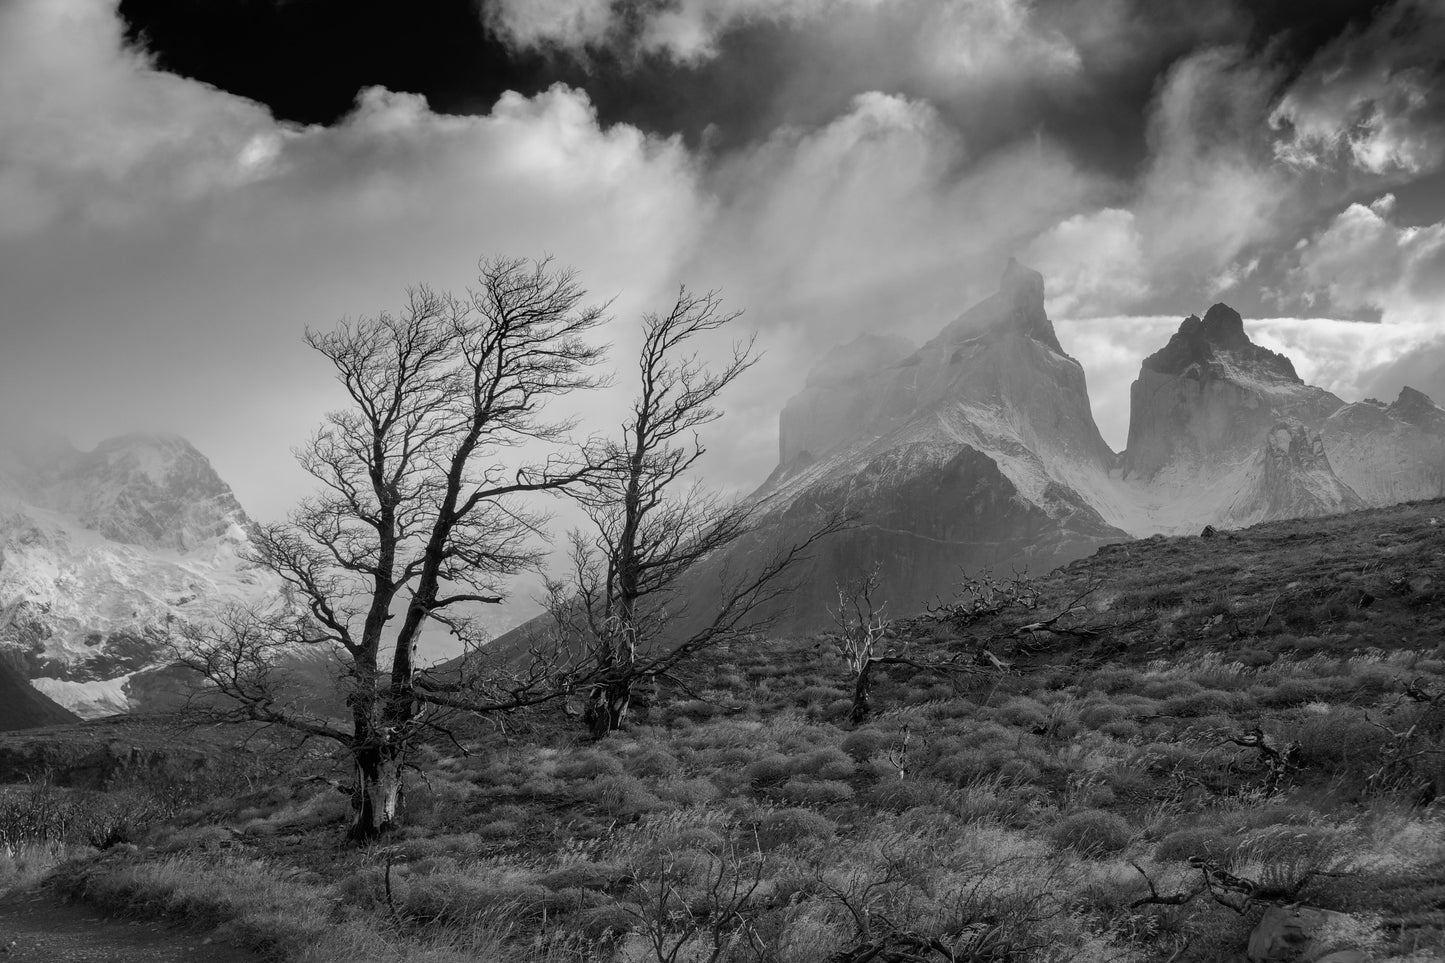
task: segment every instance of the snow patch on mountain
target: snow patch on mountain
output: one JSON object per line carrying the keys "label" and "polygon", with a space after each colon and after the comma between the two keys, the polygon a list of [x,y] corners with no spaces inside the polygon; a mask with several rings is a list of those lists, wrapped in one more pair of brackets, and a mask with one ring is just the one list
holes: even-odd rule
{"label": "snow patch on mountain", "polygon": [[245,560],[251,524],[229,489],[195,448],[175,436],[130,436],[105,442],[88,454],[55,442],[12,444],[0,450],[0,632],[0,646],[19,657],[34,685],[83,717],[127,709],[126,683],[135,673],[168,663],[171,644],[186,623],[206,616],[223,604],[248,602],[278,591],[274,578]]}

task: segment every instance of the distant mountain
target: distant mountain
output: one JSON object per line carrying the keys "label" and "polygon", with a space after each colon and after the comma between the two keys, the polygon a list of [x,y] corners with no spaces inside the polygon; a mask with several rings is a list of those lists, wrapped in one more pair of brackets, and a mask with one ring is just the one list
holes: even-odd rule
{"label": "distant mountain", "polygon": [[1228,463],[1236,463],[1254,455],[1265,435],[1281,420],[1294,420],[1317,429],[1323,420],[1345,403],[1329,392],[1302,382],[1288,358],[1253,343],[1246,334],[1241,316],[1225,304],[1214,304],[1203,317],[1187,317],[1165,347],[1145,359],[1130,392],[1130,420],[1127,446],[1121,460],[1123,477],[1153,481],[1163,476],[1195,481]]}
{"label": "distant mountain", "polygon": [[823,625],[838,581],[878,563],[893,611],[910,612],[953,589],[961,571],[1027,569],[1035,574],[1122,539],[1335,513],[1445,493],[1445,411],[1409,388],[1392,406],[1369,401],[1354,405],[1302,380],[1288,358],[1251,341],[1240,314],[1222,303],[1184,320],[1165,346],[1145,359],[1132,387],[1128,447],[1116,456],[1094,426],[1083,370],[1064,351],[1045,312],[1042,276],[1010,261],[996,294],[967,311],[916,351],[900,338],[869,335],[825,354],[780,414],[780,464],[755,495],[758,533],[709,567],[738,569],[765,547],[799,539],[827,510],[845,510],[857,518],[856,528],[819,547],[789,601],[783,623],[797,627]]}
{"label": "distant mountain", "polygon": [[1370,505],[1377,506],[1445,496],[1445,412],[1424,394],[1406,386],[1391,405],[1372,399],[1340,407],[1319,428],[1335,471]]}
{"label": "distant mountain", "polygon": [[1221,520],[1237,527],[1282,519],[1319,516],[1357,510],[1366,507],[1365,502],[1332,469],[1322,437],[1296,420],[1276,423],[1266,435],[1263,444],[1246,466],[1237,499],[1228,508]]}
{"label": "distant mountain", "polygon": [[1091,553],[1099,545],[1129,537],[1102,516],[1086,493],[1107,484],[1114,458],[1093,421],[1082,367],[1063,351],[1045,311],[1042,275],[1010,261],[997,293],[964,313],[920,349],[912,350],[900,339],[869,336],[826,354],[781,414],[779,466],[755,496],[760,540],[777,545],[800,539],[828,511],[852,514],[856,526],[819,547],[789,602],[786,624],[811,624],[833,603],[834,584],[879,564],[883,594],[897,611],[912,611],[955,589],[961,570],[1044,570]]}
{"label": "distant mountain", "polygon": [[218,601],[250,599],[275,589],[270,578],[242,560],[252,524],[230,490],[203,455],[183,439],[166,435],[132,435],[106,441],[87,453],[50,438],[0,445],[0,652],[8,652],[41,693],[85,717],[132,709],[142,678],[166,664],[169,638],[188,620],[208,612]]}

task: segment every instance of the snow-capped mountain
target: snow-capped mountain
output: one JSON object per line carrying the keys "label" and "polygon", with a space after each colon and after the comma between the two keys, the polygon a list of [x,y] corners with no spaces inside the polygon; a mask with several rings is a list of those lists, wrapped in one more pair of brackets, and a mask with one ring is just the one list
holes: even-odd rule
{"label": "snow-capped mountain", "polygon": [[902,339],[870,335],[827,353],[780,415],[780,464],[755,496],[760,532],[734,554],[755,553],[760,542],[794,542],[828,509],[852,512],[858,525],[816,551],[783,618],[794,626],[823,623],[837,582],[878,563],[893,609],[910,612],[951,589],[962,570],[1027,568],[1035,573],[1088,553],[1104,542],[1336,512],[1445,493],[1445,411],[1409,388],[1392,406],[1367,401],[1353,405],[1300,379],[1290,359],[1251,342],[1240,314],[1222,303],[1184,320],[1164,348],[1145,359],[1132,389],[1128,448],[1117,455],[1106,446],[1094,425],[1083,370],[1062,349],[1044,309],[1043,278],[1010,261],[998,293],[968,311],[916,351]]}
{"label": "snow-capped mountain", "polygon": [[1114,457],[1093,423],[1082,366],[1063,351],[1045,311],[1042,275],[1010,261],[997,293],[963,314],[922,347],[911,351],[903,341],[869,336],[828,354],[781,414],[780,465],[756,496],[759,526],[773,541],[795,540],[828,511],[852,514],[856,524],[818,549],[790,602],[789,621],[810,622],[831,602],[835,584],[878,563],[885,595],[899,611],[911,611],[954,590],[961,570],[1045,570],[1090,553],[1100,545],[1128,535],[1107,521],[1084,492],[1106,486]]}
{"label": "snow-capped mountain", "polygon": [[1387,405],[1373,398],[1340,407],[1319,428],[1335,472],[1370,505],[1379,506],[1414,500],[1445,496],[1445,412],[1424,394],[1406,386],[1395,402]]}
{"label": "snow-capped mountain", "polygon": [[1162,475],[1194,480],[1223,464],[1232,465],[1255,455],[1264,436],[1280,421],[1292,419],[1316,428],[1344,402],[1326,390],[1303,383],[1287,357],[1253,343],[1247,336],[1240,314],[1222,303],[1213,305],[1203,317],[1187,317],[1165,347],[1144,360],[1138,377],[1131,387],[1129,436],[1121,461],[1123,477],[1153,481]]}
{"label": "snow-capped mountain", "polygon": [[204,456],[183,439],[173,436],[132,435],[106,441],[87,453],[53,440],[12,443],[0,447],[0,647],[23,664],[34,688],[84,717],[131,709],[141,677],[166,663],[170,639],[184,621],[201,616],[225,600],[244,601],[274,589],[270,579],[243,560],[251,522]]}

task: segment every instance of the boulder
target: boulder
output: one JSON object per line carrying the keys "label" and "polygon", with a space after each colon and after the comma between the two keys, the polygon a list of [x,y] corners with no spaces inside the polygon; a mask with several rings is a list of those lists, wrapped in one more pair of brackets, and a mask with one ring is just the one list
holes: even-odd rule
{"label": "boulder", "polygon": [[[1270,905],[1250,935],[1247,947],[1247,958],[1254,963],[1288,963],[1312,958],[1312,954],[1326,948],[1322,943],[1328,939],[1329,930],[1342,928],[1354,919],[1349,914],[1312,907]],[[1331,948],[1328,956],[1333,957],[1340,953],[1355,953],[1359,951],[1345,948]],[[1341,963],[1354,958],[1347,956],[1336,959],[1333,963]]]}

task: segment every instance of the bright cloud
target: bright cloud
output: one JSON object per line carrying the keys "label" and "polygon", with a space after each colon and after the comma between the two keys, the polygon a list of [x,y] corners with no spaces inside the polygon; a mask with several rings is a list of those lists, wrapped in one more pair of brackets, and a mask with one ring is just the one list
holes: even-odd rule
{"label": "bright cloud", "polygon": [[[127,430],[175,430],[210,451],[249,507],[263,518],[277,515],[297,494],[288,452],[333,401],[325,375],[299,344],[303,328],[395,307],[408,285],[424,282],[458,290],[473,279],[476,258],[496,253],[554,256],[583,270],[582,281],[628,321],[669,295],[679,262],[689,256],[711,211],[694,159],[677,141],[651,137],[623,124],[602,129],[585,94],[559,86],[530,98],[509,93],[484,117],[438,116],[421,97],[374,88],[361,91],[352,115],[330,128],[279,124],[260,106],[154,69],[145,57],[125,49],[113,4],[90,0],[26,0],[0,8],[0,286],[7,293],[1,310],[0,399],[6,410],[52,421],[86,441]],[[625,353],[630,323],[611,336]]]}
{"label": "bright cloud", "polygon": [[1091,214],[1071,216],[1033,240],[1024,250],[1022,258],[1048,278],[1049,306],[1051,311],[1065,317],[1075,318],[1117,311],[1130,305],[1147,293],[1146,270],[1142,239],[1131,211],[1115,208],[1106,208]]}
{"label": "bright cloud", "polygon": [[1327,292],[1333,304],[1346,309],[1368,307],[1380,309],[1387,322],[1445,325],[1445,221],[1426,226],[1396,226],[1391,219],[1395,202],[1393,195],[1385,195],[1369,205],[1351,204],[1300,249],[1297,276],[1304,288]]}
{"label": "bright cloud", "polygon": [[1310,168],[1324,166],[1341,154],[1357,168],[1377,175],[1393,172],[1418,173],[1436,168],[1445,156],[1445,101],[1442,97],[1441,49],[1445,49],[1445,8],[1433,0],[1400,0],[1372,22],[1365,32],[1350,31],[1320,51],[1271,112],[1269,121],[1282,134],[1276,145],[1276,155],[1289,164]]}

